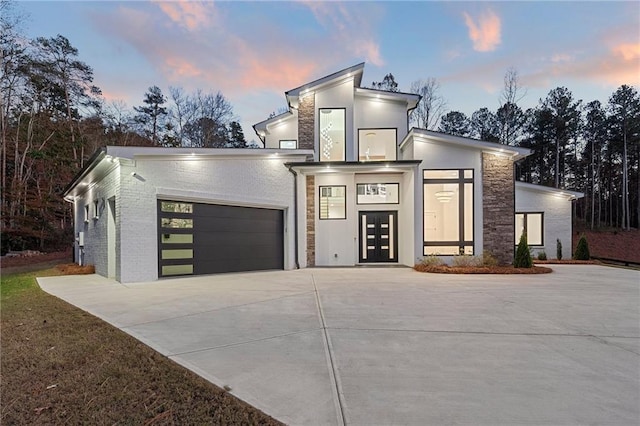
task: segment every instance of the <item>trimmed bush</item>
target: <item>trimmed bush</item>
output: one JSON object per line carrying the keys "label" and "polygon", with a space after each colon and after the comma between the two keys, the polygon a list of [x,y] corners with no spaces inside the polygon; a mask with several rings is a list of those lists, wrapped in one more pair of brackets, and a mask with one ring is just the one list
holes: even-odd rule
{"label": "trimmed bush", "polygon": [[576,260],[589,260],[590,258],[590,254],[586,237],[583,233],[578,242],[576,250],[573,257]]}
{"label": "trimmed bush", "polygon": [[493,267],[498,266],[498,261],[493,255],[490,251],[484,251],[482,257],[482,265],[488,267]]}
{"label": "trimmed bush", "polygon": [[540,251],[537,256],[538,260],[547,260],[547,256],[545,251]]}
{"label": "trimmed bush", "polygon": [[557,260],[562,260],[562,244],[560,240],[561,239],[557,239],[556,252],[557,250]]}
{"label": "trimmed bush", "polygon": [[528,246],[527,241],[526,233],[523,232],[517,247],[516,256],[514,262],[514,267],[519,268],[532,268],[533,264],[530,251]]}
{"label": "trimmed bush", "polygon": [[454,257],[452,262],[452,266],[457,267],[472,267],[481,266],[482,260],[474,256],[466,255],[459,255]]}
{"label": "trimmed bush", "polygon": [[445,263],[444,262],[441,258],[435,255],[430,255],[426,256],[422,259],[421,264],[425,266],[441,266]]}

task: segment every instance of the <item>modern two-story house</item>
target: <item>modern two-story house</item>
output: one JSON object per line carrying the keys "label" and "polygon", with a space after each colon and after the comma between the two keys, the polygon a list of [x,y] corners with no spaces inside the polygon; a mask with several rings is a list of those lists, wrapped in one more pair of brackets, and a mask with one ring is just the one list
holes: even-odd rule
{"label": "modern two-story house", "polygon": [[526,230],[533,251],[545,251],[554,258],[557,238],[563,242],[565,258],[571,255],[571,203],[580,193],[514,181],[514,163],[530,154],[530,150],[409,127],[409,115],[421,99],[418,95],[361,88],[364,64],[359,64],[285,92],[289,111],[253,125],[265,148],[243,149],[108,147],[96,153],[65,191],[65,199],[74,203],[77,260],[95,265],[98,273],[124,282],[153,280],[164,277],[227,272],[324,266],[387,265],[414,265],[422,256],[437,255],[448,261],[457,255],[481,255],[488,251],[502,263],[511,263],[519,234]]}

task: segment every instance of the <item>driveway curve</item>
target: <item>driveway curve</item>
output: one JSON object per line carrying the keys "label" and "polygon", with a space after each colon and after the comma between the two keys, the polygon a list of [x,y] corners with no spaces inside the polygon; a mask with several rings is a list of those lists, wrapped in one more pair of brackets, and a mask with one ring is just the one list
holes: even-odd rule
{"label": "driveway curve", "polygon": [[551,424],[640,424],[640,272],[593,265],[553,265],[554,274],[497,276],[420,274],[408,268],[323,268],[192,277],[125,285],[96,275],[38,278],[42,289],[107,321],[216,384],[230,387],[232,393],[283,422],[294,425],[472,424],[476,425]]}

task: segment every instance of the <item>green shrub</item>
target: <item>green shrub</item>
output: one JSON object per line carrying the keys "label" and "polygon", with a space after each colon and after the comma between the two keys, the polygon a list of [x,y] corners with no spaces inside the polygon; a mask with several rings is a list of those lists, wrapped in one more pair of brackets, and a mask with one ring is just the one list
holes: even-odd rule
{"label": "green shrub", "polygon": [[576,251],[573,256],[575,260],[589,260],[590,258],[590,254],[586,237],[583,233],[578,242],[577,246]]}
{"label": "green shrub", "polygon": [[516,250],[516,254],[514,262],[514,266],[517,268],[532,268],[533,264],[530,251],[528,246],[527,241],[526,233],[523,232]]}
{"label": "green shrub", "polygon": [[537,256],[538,260],[547,260],[547,256],[545,251],[540,251]]}
{"label": "green shrub", "polygon": [[556,250],[557,254],[557,258],[558,260],[562,260],[562,244],[560,240],[561,239],[557,239]]}
{"label": "green shrub", "polygon": [[466,255],[459,255],[454,257],[452,262],[452,266],[457,267],[475,267],[481,265],[481,259],[474,256]]}
{"label": "green shrub", "polygon": [[498,265],[498,261],[493,255],[490,251],[484,251],[482,257],[482,265],[488,267],[494,267]]}
{"label": "green shrub", "polygon": [[421,264],[427,266],[441,266],[445,263],[444,262],[441,258],[435,255],[429,255],[422,258]]}

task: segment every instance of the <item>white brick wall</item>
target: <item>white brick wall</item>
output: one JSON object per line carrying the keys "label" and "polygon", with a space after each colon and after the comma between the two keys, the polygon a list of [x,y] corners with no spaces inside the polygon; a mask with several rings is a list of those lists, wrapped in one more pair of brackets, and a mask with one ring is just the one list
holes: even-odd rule
{"label": "white brick wall", "polygon": [[122,253],[120,263],[122,272],[120,276],[121,282],[155,281],[158,277],[157,244],[157,198],[283,209],[285,219],[285,269],[294,268],[293,195],[293,176],[283,164],[293,158],[235,158],[175,159],[169,160],[158,157],[137,158],[134,165],[121,167],[120,230]]}
{"label": "white brick wall", "polygon": [[[84,232],[84,248],[80,248],[76,241],[75,246],[75,258],[80,260],[80,252],[83,251],[83,264],[90,264],[94,265],[98,274],[108,276],[107,253],[108,248],[107,231],[108,212],[108,198],[116,197],[116,209],[119,204],[118,198],[120,183],[120,172],[119,167],[116,163],[108,175],[95,185],[90,185],[86,191],[75,201],[75,234],[77,238],[79,232]],[[85,205],[89,205],[90,216],[88,222],[85,222]],[[98,200],[98,211],[96,215],[94,201]],[[119,222],[118,211],[116,210],[116,228]],[[116,238],[116,253],[118,250],[118,242]],[[119,278],[119,271],[116,271],[116,278]]]}
{"label": "white brick wall", "polygon": [[572,203],[568,198],[557,193],[553,193],[542,190],[537,190],[531,186],[524,187],[516,184],[516,212],[520,213],[529,212],[544,212],[544,221],[543,225],[544,233],[543,239],[544,245],[541,247],[537,246],[532,249],[532,254],[536,255],[541,251],[545,251],[549,259],[556,259],[556,241],[559,237],[563,247],[563,259],[567,259],[571,258],[572,236],[572,219],[571,214]]}

